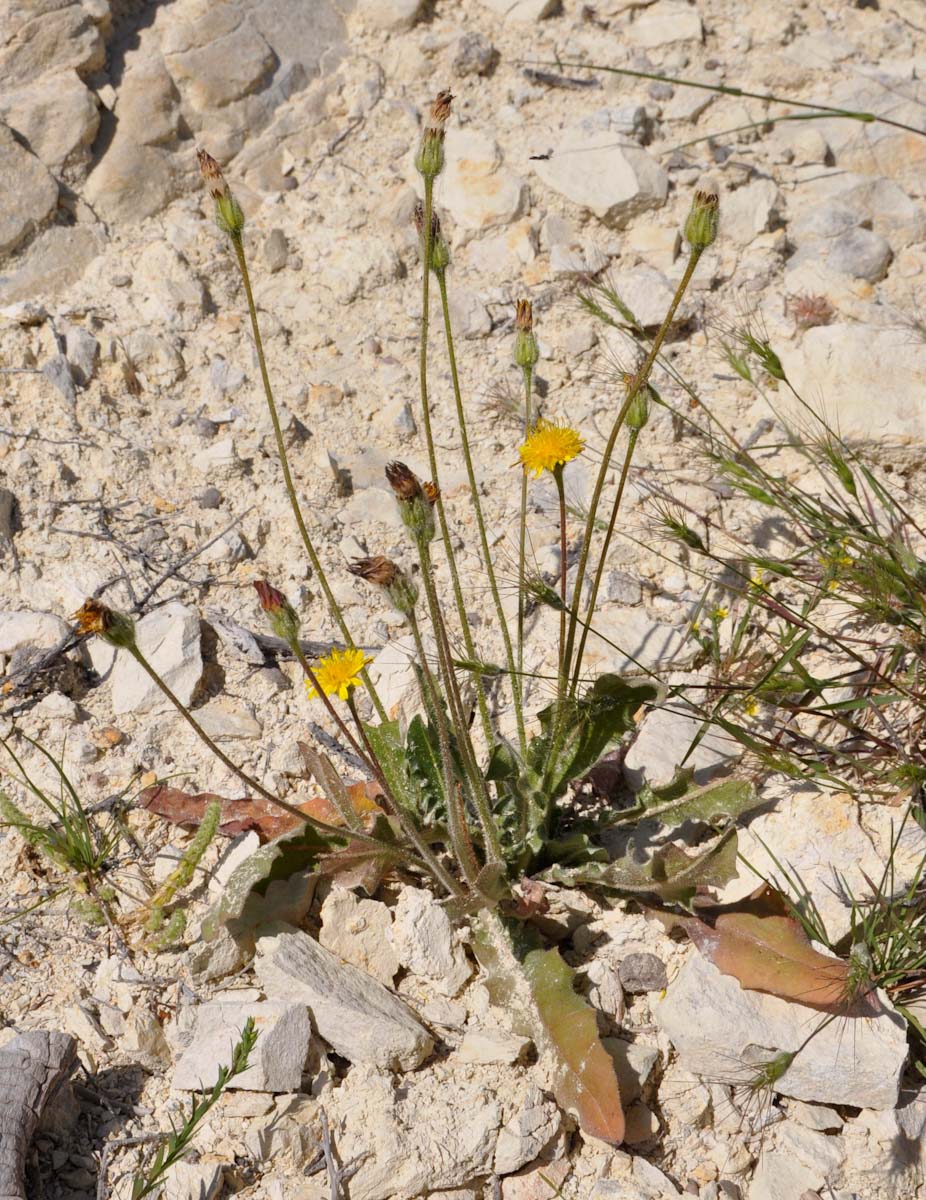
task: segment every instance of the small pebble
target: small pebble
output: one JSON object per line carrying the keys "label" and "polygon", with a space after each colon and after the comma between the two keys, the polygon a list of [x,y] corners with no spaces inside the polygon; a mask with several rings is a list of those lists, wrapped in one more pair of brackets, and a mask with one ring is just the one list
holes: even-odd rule
{"label": "small pebble", "polygon": [[619,968],[619,976],[621,984],[625,991],[635,994],[661,990],[667,987],[668,981],[665,965],[656,955],[646,952],[629,953],[621,962]]}

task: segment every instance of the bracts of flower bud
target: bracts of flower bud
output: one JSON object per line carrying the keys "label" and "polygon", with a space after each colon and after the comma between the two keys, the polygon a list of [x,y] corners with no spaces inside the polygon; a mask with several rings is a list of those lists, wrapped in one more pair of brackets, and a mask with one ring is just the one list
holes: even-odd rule
{"label": "bracts of flower bud", "polygon": [[276,636],[280,638],[292,649],[298,646],[298,637],[301,622],[297,614],[284,595],[265,580],[254,581],[254,585],[262,609],[267,616],[271,627]]}
{"label": "bracts of flower bud", "polygon": [[354,560],[347,568],[352,574],[382,588],[395,609],[401,614],[407,617],[413,614],[418,597],[418,588],[412,579],[394,562],[383,556],[374,556]]}
{"label": "bracts of flower bud", "polygon": [[710,246],[716,238],[719,224],[719,201],[716,193],[698,190],[695,194],[693,202],[684,227],[684,235],[692,250],[699,252]]}
{"label": "bracts of flower bud", "polygon": [[514,358],[516,365],[526,371],[532,370],[539,359],[539,348],[533,329],[532,303],[527,300],[519,299],[516,303]]}
{"label": "bracts of flower bud", "polygon": [[[436,275],[445,271],[450,261],[450,250],[447,242],[443,235],[440,220],[436,213],[432,212],[431,219],[430,254],[429,267]],[[423,254],[427,253],[428,243],[426,238],[424,205],[418,202],[414,210],[414,221],[421,244]]]}
{"label": "bracts of flower bud", "polygon": [[240,238],[245,222],[244,214],[237,200],[231,191],[218,162],[203,149],[198,149],[197,156],[202,177],[214,201],[216,222],[221,231],[233,239]]}

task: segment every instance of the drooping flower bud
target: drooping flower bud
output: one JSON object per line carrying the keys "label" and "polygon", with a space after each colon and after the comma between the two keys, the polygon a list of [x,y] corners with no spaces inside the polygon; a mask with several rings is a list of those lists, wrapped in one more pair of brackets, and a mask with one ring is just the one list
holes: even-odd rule
{"label": "drooping flower bud", "polygon": [[418,597],[418,588],[412,579],[396,564],[384,556],[355,559],[347,569],[354,575],[382,587],[396,610],[403,615],[410,616],[414,610]]}
{"label": "drooping flower bud", "polygon": [[648,381],[639,386],[636,385],[636,376],[629,374],[624,376],[624,381],[628,394],[634,392],[625,420],[628,429],[638,433],[645,427],[649,419],[651,404],[658,401],[659,395]]}
{"label": "drooping flower bud", "polygon": [[73,619],[77,622],[77,631],[81,634],[95,634],[114,647],[128,649],[136,646],[136,637],[134,621],[130,617],[113,610],[93,599],[88,599],[74,615]]}
{"label": "drooping flower bud", "polygon": [[444,163],[444,142],[447,122],[450,115],[453,96],[449,90],[442,90],[434,100],[423,133],[415,163],[417,171],[427,180],[433,180],[442,170]]}
{"label": "drooping flower bud", "polygon": [[282,639],[291,648],[298,643],[298,637],[301,622],[297,614],[284,595],[265,580],[256,580],[254,585],[262,609],[267,616],[271,627],[276,636]]}
{"label": "drooping flower bud", "polygon": [[[443,235],[440,220],[437,214],[433,210],[431,215],[430,254],[430,269],[437,274],[446,269],[450,261],[450,250],[447,242]],[[425,216],[424,205],[418,202],[414,210],[414,221],[422,245],[422,254],[426,253],[425,222]]]}
{"label": "drooping flower bud", "polygon": [[244,227],[245,219],[243,212],[237,200],[231,191],[218,162],[203,149],[198,149],[197,156],[201,173],[214,202],[216,223],[222,231],[232,238],[240,237]]}
{"label": "drooping flower bud", "polygon": [[693,250],[702,251],[711,245],[717,236],[719,219],[719,201],[716,193],[699,190],[695,192],[694,199],[684,227],[684,236]]}
{"label": "drooping flower bud", "polygon": [[527,300],[519,299],[516,303],[514,358],[515,364],[524,370],[532,370],[539,359],[539,348],[533,330],[532,303]]}
{"label": "drooping flower bud", "polygon": [[401,519],[416,541],[429,541],[434,537],[435,525],[432,508],[439,494],[433,484],[424,485],[406,464],[395,461],[388,464],[386,468],[386,477],[396,496]]}

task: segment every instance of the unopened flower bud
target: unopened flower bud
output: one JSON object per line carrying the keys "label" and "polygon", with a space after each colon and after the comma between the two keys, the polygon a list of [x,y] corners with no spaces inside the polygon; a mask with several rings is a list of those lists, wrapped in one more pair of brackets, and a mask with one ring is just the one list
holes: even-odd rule
{"label": "unopened flower bud", "polygon": [[692,205],[684,226],[684,236],[693,250],[702,251],[711,245],[717,237],[719,217],[719,203],[717,193],[696,191]]}
{"label": "unopened flower bud", "polygon": [[274,633],[291,647],[298,643],[300,620],[297,614],[284,595],[265,580],[259,580],[254,582],[261,607],[267,616]]}
{"label": "unopened flower bud", "polygon": [[646,425],[649,419],[651,404],[658,401],[658,392],[646,381],[641,386],[636,386],[636,377],[632,375],[625,375],[624,380],[628,393],[633,392],[633,397],[627,411],[625,421],[629,430],[636,432],[641,431]]}
{"label": "unopened flower bud", "polygon": [[220,229],[229,236],[235,238],[240,237],[244,227],[245,219],[243,212],[237,200],[231,191],[227,182],[217,161],[201,148],[197,153],[201,174],[214,201],[216,222]]}
{"label": "unopened flower bud", "polygon": [[539,348],[533,330],[532,305],[530,301],[521,299],[516,302],[514,361],[523,370],[529,370],[533,368],[539,359]]}
{"label": "unopened flower bud", "polygon": [[77,622],[78,632],[82,634],[95,634],[114,647],[128,649],[134,647],[136,643],[135,625],[130,617],[115,611],[93,599],[88,599],[74,615],[73,619]]}
{"label": "unopened flower bud", "polygon": [[416,475],[402,462],[390,462],[386,468],[386,476],[397,498],[401,519],[416,541],[429,541],[434,537],[435,523],[432,509],[439,493],[433,484],[423,485]]}
{"label": "unopened flower bud", "polygon": [[406,616],[411,616],[418,598],[418,588],[412,579],[396,564],[382,555],[368,558],[356,559],[348,568],[352,574],[383,587],[390,601],[398,612]]}
{"label": "unopened flower bud", "polygon": [[422,137],[415,163],[417,171],[427,180],[433,180],[442,170],[444,163],[444,142],[447,122],[449,118],[453,97],[449,90],[442,90],[434,100]]}
{"label": "unopened flower bud", "polygon": [[[430,269],[437,274],[446,269],[450,262],[450,250],[447,242],[443,235],[440,220],[437,214],[432,211],[430,240],[429,247]],[[424,206],[419,201],[414,208],[414,221],[422,245],[422,254],[426,253],[428,248],[425,235],[425,217]]]}

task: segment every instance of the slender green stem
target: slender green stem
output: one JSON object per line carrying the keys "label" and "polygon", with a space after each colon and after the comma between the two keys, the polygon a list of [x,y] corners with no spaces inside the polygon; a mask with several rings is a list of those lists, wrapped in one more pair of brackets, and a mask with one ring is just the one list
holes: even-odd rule
{"label": "slender green stem", "polygon": [[[517,658],[517,683],[523,709],[524,632],[526,607],[525,603],[527,514],[528,482],[526,470],[521,470],[520,488],[518,562]],[[533,367],[523,367],[525,401],[524,434],[525,440],[530,432],[532,424],[532,401]]]}
{"label": "slender green stem", "polygon": [[490,861],[501,861],[501,847],[491,808],[486,782],[479,768],[468,732],[467,724],[458,693],[450,684],[451,678],[455,684],[453,659],[433,578],[433,569],[427,543],[423,541],[420,546],[422,573],[428,605],[438,649],[438,660],[446,689],[459,750],[473,803],[476,809],[483,835],[487,856]]}
{"label": "slender green stem", "polygon": [[[248,787],[274,805],[305,823],[309,824],[323,832],[344,839],[346,831],[312,816],[276,796],[232,761],[205,731],[153,667],[137,646],[129,646],[128,651],[201,740],[208,747],[215,757]],[[367,843],[380,846],[380,840],[359,831],[352,831],[351,835]]]}
{"label": "slender green stem", "polygon": [[[701,250],[692,248],[686,267],[666,314],[642,366],[635,376],[614,422],[602,459],[590,503],[574,588],[574,596],[580,596],[584,582],[596,519],[596,514],[610,466],[616,441],[627,414],[641,387],[645,385],[664,340],[670,328],[676,312],[693,275],[701,254]],[[578,606],[574,604],[570,618],[564,662],[567,676],[570,672],[577,625]]]}
{"label": "slender green stem", "polygon": [[854,120],[861,123],[877,123],[926,137],[923,129],[870,112],[852,110],[765,93],[749,91],[732,85],[724,85],[626,68],[575,62],[559,61],[555,62],[542,62],[535,65],[586,70],[599,70],[628,77],[653,80],[735,97],[753,99],[768,103],[782,103],[792,107],[814,110],[814,115]]}
{"label": "slender green stem", "polygon": [[[428,349],[433,199],[433,178],[424,178],[425,199],[424,204],[423,267],[421,335],[419,358],[419,377],[423,424],[432,480],[439,492],[439,479],[437,457],[430,416],[428,384]],[[468,657],[473,659],[477,657],[465,605],[442,497],[438,495],[436,509],[451,578],[456,608]],[[475,680],[478,705],[486,743],[490,749],[494,741],[484,684],[478,675]]]}
{"label": "slender green stem", "polygon": [[[590,626],[595,610],[609,550],[625,488],[631,462],[639,436],[639,430],[633,429],[630,434],[622,468],[617,491],[605,537],[597,565],[583,627],[575,657],[575,663],[570,687],[570,691],[574,694],[577,688]],[[578,605],[580,598],[574,595],[574,606]]]}
{"label": "slender green stem", "polygon": [[[321,586],[330,610],[348,646],[354,649],[355,643],[343,615],[342,610],[332,590],[304,520],[292,475],[265,357],[258,319],[242,237],[238,234],[231,237],[237,263],[244,288],[263,387],[276,441],[277,450],[287,493],[299,533],[310,562]],[[387,716],[365,667],[360,674],[381,720],[385,721]]]}
{"label": "slender green stem", "polygon": [[436,272],[441,299],[448,357],[463,451],[474,511],[479,532],[483,563],[487,576],[505,649],[506,658],[511,678],[512,695],[520,745],[522,754],[526,753],[526,738],[519,682],[516,675],[516,663],[510,634],[502,605],[487,535],[486,525],[479,495],[479,490],[470,447],[466,420],[458,374],[449,305],[445,269]]}
{"label": "slender green stem", "polygon": [[[562,465],[558,463],[553,473],[557,489],[559,506],[560,548],[560,583],[561,603],[559,628],[558,677],[558,699],[562,700],[566,693],[566,672],[564,656],[566,637],[567,599],[567,522],[566,504]],[[578,602],[575,596],[574,604]]]}

